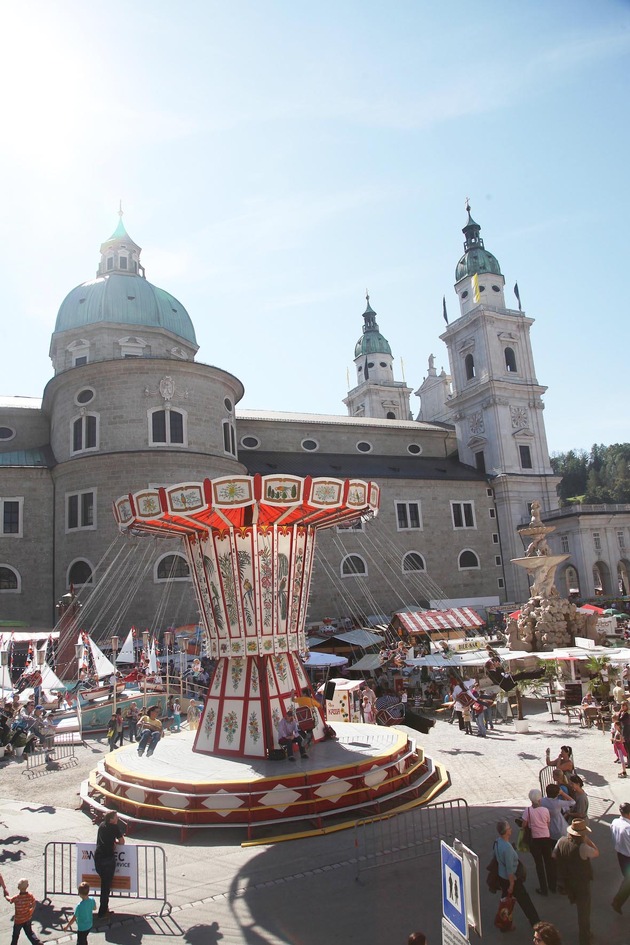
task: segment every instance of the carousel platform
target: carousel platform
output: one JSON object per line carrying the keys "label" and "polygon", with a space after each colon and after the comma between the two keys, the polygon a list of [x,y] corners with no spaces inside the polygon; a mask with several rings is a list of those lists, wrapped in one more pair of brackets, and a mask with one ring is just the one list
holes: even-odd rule
{"label": "carousel platform", "polygon": [[446,770],[425,754],[412,737],[402,730],[364,724],[340,723],[335,726],[338,739],[318,742],[310,746],[308,759],[276,761],[253,759],[235,759],[193,753],[194,733],[183,732],[161,740],[152,757],[140,757],[133,743],[106,755],[81,788],[82,806],[97,818],[109,809],[117,809],[132,833],[143,825],[179,828],[183,838],[189,830],[229,827],[246,829],[248,841],[259,835],[265,842],[344,829],[365,818],[379,817],[428,803],[450,783]]}

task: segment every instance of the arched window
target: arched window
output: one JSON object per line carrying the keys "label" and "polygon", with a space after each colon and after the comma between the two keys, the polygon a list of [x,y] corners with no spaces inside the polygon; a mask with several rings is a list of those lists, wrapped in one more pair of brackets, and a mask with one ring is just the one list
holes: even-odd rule
{"label": "arched window", "polygon": [[149,412],[149,445],[186,445],[186,413],[174,409],[166,410],[157,408]]}
{"label": "arched window", "polygon": [[67,577],[67,587],[89,585],[93,583],[93,569],[89,562],[83,559],[78,559],[69,566]]}
{"label": "arched window", "polygon": [[367,567],[365,561],[361,556],[353,554],[347,556],[342,560],[341,567],[341,573],[342,577],[355,576],[367,576]]}
{"label": "arched window", "polygon": [[166,554],[157,563],[155,569],[155,582],[168,581],[177,581],[190,580],[190,572],[187,560],[183,555],[177,554]]}
{"label": "arched window", "polygon": [[466,379],[470,380],[475,378],[475,368],[473,355],[469,353],[466,356],[464,361],[465,365]]}
{"label": "arched window", "polygon": [[93,413],[87,413],[72,420],[72,452],[74,453],[97,449],[98,447],[98,438],[99,430],[98,415]]}
{"label": "arched window", "polygon": [[471,569],[480,569],[480,564],[479,559],[476,553],[470,549],[466,549],[460,553],[458,561],[458,566],[460,570]]}
{"label": "arched window", "polygon": [[386,415],[386,419],[392,419],[390,420],[396,419],[396,416],[394,412],[390,411],[388,411]]}
{"label": "arched window", "polygon": [[230,420],[223,420],[222,424],[223,432],[223,440],[224,452],[228,453],[235,456],[236,454],[236,448],[235,429]]}
{"label": "arched window", "polygon": [[507,347],[504,352],[505,358],[506,369],[508,372],[515,373],[517,372],[517,367],[515,353],[511,347]]}
{"label": "arched window", "polygon": [[21,592],[21,576],[15,569],[8,565],[0,565],[0,592]]}
{"label": "arched window", "polygon": [[403,572],[414,572],[425,571],[426,567],[424,559],[422,555],[416,552],[410,552],[405,554],[402,561],[402,568]]}

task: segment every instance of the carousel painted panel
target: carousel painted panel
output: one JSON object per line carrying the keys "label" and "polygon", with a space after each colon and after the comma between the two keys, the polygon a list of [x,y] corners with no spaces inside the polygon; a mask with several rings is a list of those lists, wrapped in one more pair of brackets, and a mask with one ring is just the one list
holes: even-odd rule
{"label": "carousel painted panel", "polygon": [[160,500],[159,492],[156,488],[155,490],[144,490],[134,494],[134,501],[136,508],[136,516],[140,519],[153,519],[162,517],[163,513]]}
{"label": "carousel painted panel", "polygon": [[[257,641],[260,616],[259,596],[256,592],[257,584],[257,550],[256,533],[254,529],[249,529],[235,532],[235,543],[238,566],[238,591],[240,598],[240,609],[243,633],[246,642]],[[254,654],[254,650],[249,650],[250,655]],[[259,650],[256,645],[256,655]]]}
{"label": "carousel painted panel", "polygon": [[226,698],[222,702],[220,718],[218,719],[219,729],[218,745],[217,750],[227,754],[241,754],[244,735],[244,727],[246,723],[244,701]]}
{"label": "carousel painted panel", "polygon": [[261,705],[259,700],[251,700],[250,698],[246,708],[246,724],[243,745],[244,755],[266,757],[266,748],[264,743],[263,730],[263,714]]}
{"label": "carousel painted panel", "polygon": [[343,480],[324,478],[314,478],[312,481],[311,493],[309,499],[309,504],[316,508],[335,508],[341,506],[343,498],[343,492],[345,485],[345,481]]}
{"label": "carousel painted panel", "polygon": [[[230,530],[221,542],[217,542],[217,562],[220,574],[224,608],[224,615],[226,620],[228,633],[231,642],[241,639],[242,633],[240,601],[240,583],[238,579],[239,567],[237,552],[234,543],[234,533]],[[230,650],[230,654],[234,651]]]}
{"label": "carousel painted panel", "polygon": [[274,506],[295,506],[301,504],[304,490],[304,480],[298,477],[270,475],[262,478],[262,502],[267,505]]}
{"label": "carousel painted panel", "polygon": [[130,500],[128,496],[123,496],[115,501],[113,504],[115,518],[120,526],[124,526],[131,522],[134,517]]}
{"label": "carousel painted panel", "polygon": [[205,500],[203,488],[203,483],[195,482],[191,483],[180,484],[164,489],[168,511],[175,515],[184,515],[200,511],[206,508],[207,504]]}
{"label": "carousel painted panel", "polygon": [[209,696],[203,709],[198,729],[196,734],[193,751],[208,754],[213,753],[216,749],[218,741],[218,724],[221,702],[218,698]]}
{"label": "carousel painted panel", "polygon": [[246,671],[248,661],[243,656],[238,656],[229,659],[227,668],[225,690],[225,696],[229,698],[233,698],[237,697],[244,698],[248,692],[248,674]]}
{"label": "carousel painted panel", "polygon": [[258,532],[258,547],[257,551],[259,580],[259,605],[261,614],[259,648],[259,652],[264,655],[273,652],[274,606],[274,547],[275,531],[272,527]]}
{"label": "carousel painted panel", "polygon": [[294,529],[293,536],[290,575],[290,581],[288,589],[288,613],[286,630],[289,635],[288,650],[295,649],[296,645],[290,641],[300,625],[300,620],[305,571],[304,570],[306,550],[307,532],[304,528]]}
{"label": "carousel painted panel", "polygon": [[253,478],[248,476],[238,476],[236,477],[224,477],[215,479],[211,481],[213,505],[224,509],[245,507],[254,504],[254,489]]}
{"label": "carousel painted panel", "polygon": [[291,571],[294,565],[293,554],[293,541],[295,534],[295,529],[277,528],[275,546],[275,628],[274,653],[284,652],[288,649],[287,642],[289,603],[288,595]]}
{"label": "carousel painted panel", "polygon": [[220,556],[227,553],[229,559],[229,541],[224,533],[211,532],[209,538],[204,544],[204,564],[207,577],[207,585],[214,626],[220,655],[228,655],[229,626],[227,617],[220,562]]}

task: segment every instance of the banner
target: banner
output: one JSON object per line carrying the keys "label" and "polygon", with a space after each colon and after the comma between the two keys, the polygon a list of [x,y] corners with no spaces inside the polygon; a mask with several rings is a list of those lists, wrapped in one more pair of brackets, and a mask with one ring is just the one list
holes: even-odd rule
{"label": "banner", "polygon": [[[138,894],[138,865],[137,848],[132,845],[116,845],[115,851],[116,861],[116,868],[111,889],[115,892]],[[95,868],[94,861],[95,843],[76,843],[76,860],[77,886],[82,882],[88,882],[91,890],[100,889],[100,878]]]}

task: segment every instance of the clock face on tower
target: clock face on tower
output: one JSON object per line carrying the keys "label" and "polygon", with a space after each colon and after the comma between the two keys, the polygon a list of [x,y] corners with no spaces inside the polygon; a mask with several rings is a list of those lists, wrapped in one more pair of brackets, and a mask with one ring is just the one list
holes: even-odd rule
{"label": "clock face on tower", "polygon": [[528,413],[526,407],[518,407],[512,406],[510,408],[512,428],[519,429],[524,427],[528,427]]}

